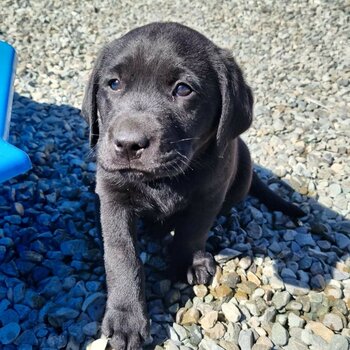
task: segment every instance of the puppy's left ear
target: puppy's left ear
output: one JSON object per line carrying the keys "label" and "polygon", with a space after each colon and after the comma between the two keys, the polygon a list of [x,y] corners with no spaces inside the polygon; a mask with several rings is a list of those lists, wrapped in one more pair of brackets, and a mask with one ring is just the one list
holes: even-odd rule
{"label": "puppy's left ear", "polygon": [[219,53],[221,62],[220,61],[218,71],[222,103],[221,108],[221,114],[218,127],[217,136],[217,143],[220,156],[223,156],[223,154],[229,141],[237,137],[249,128],[252,122],[253,112],[253,96],[250,87],[246,84],[241,70],[230,53],[228,51],[220,49]]}
{"label": "puppy's left ear", "polygon": [[98,90],[99,82],[99,76],[102,68],[102,64],[106,50],[106,45],[100,52],[94,66],[86,87],[82,106],[81,113],[89,125],[90,132],[89,137],[91,147],[94,147],[97,143],[99,136],[98,108],[96,95]]}

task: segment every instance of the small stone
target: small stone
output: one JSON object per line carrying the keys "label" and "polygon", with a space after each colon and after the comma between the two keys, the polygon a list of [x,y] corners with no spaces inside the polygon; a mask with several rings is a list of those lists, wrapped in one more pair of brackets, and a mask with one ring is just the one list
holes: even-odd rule
{"label": "small stone", "polygon": [[284,288],[284,284],[282,280],[281,282],[281,279],[276,276],[272,276],[269,281],[270,285],[271,285],[272,289],[277,290],[282,290]]}
{"label": "small stone", "polygon": [[237,285],[240,281],[240,276],[235,272],[228,272],[230,273],[225,273],[222,275],[221,282],[222,283],[233,289],[236,288]]}
{"label": "small stone", "polygon": [[344,249],[350,246],[350,241],[349,237],[344,234],[340,233],[335,233],[335,237],[338,248],[343,249]]}
{"label": "small stone", "polygon": [[82,311],[87,312],[91,319],[95,321],[99,321],[102,318],[104,311],[106,300],[106,295],[102,293],[98,292],[92,294],[87,297],[82,305]]}
{"label": "small stone", "polygon": [[334,331],[341,331],[343,328],[343,324],[342,320],[340,316],[334,313],[329,313],[327,314],[326,314],[322,322],[325,326]]}
{"label": "small stone", "polygon": [[341,299],[343,294],[341,289],[338,287],[331,285],[327,285],[324,290],[325,295],[326,295],[331,298],[337,299]]}
{"label": "small stone", "polygon": [[199,344],[199,349],[204,350],[225,350],[222,347],[217,344],[214,340],[208,339],[202,339],[202,340]]}
{"label": "small stone", "polygon": [[312,331],[315,334],[319,336],[325,340],[328,344],[330,342],[334,334],[332,331],[320,322],[310,321],[308,321],[308,326]]}
{"label": "small stone", "polygon": [[[261,336],[257,339],[256,344],[259,345],[264,346],[270,349],[271,348],[273,347],[273,344],[271,340],[266,336]],[[253,350],[255,348],[251,349]]]}
{"label": "small stone", "polygon": [[196,325],[194,324],[190,326],[185,326],[186,330],[188,331],[188,335],[190,342],[190,344],[197,346],[200,342],[202,340],[202,336],[201,329]]}
{"label": "small stone", "polygon": [[259,344],[255,343],[252,348],[252,350],[271,350],[272,348],[271,346],[267,346],[262,344]]}
{"label": "small stone", "polygon": [[205,334],[211,338],[212,339],[217,340],[223,337],[225,333],[225,328],[221,322],[217,322],[214,327],[205,330]]}
{"label": "small stone", "polygon": [[176,345],[174,341],[170,339],[171,340],[168,340],[165,344],[165,350],[179,350],[178,346]]}
{"label": "small stone", "polygon": [[20,327],[18,323],[13,322],[6,324],[4,327],[0,328],[0,343],[4,345],[11,344],[18,336],[20,332]]}
{"label": "small stone", "polygon": [[86,240],[80,239],[74,239],[76,240],[71,240],[63,242],[60,247],[61,250],[64,255],[71,256],[82,256],[87,250],[88,249]]}
{"label": "small stone", "polygon": [[207,330],[210,328],[214,327],[215,324],[218,318],[218,312],[216,311],[211,311],[207,313],[199,320],[199,325],[200,323],[203,328],[203,329]]}
{"label": "small stone", "polygon": [[284,326],[287,324],[288,316],[287,314],[278,314],[276,317],[276,322],[280,323],[283,327]]}
{"label": "small stone", "polygon": [[200,298],[204,298],[207,295],[208,291],[207,287],[205,285],[201,284],[202,285],[195,285],[193,288],[195,295]]}
{"label": "small stone", "polygon": [[238,266],[245,270],[250,266],[252,262],[252,258],[250,256],[246,256],[246,257],[241,258],[238,264]]}
{"label": "small stone", "polygon": [[286,306],[286,308],[287,310],[298,311],[302,310],[303,306],[301,303],[294,300],[290,301]]}
{"label": "small stone", "polygon": [[253,345],[254,341],[253,331],[250,329],[246,330],[242,330],[239,335],[238,342],[239,345],[241,349],[247,350],[251,350]]}
{"label": "small stone", "polygon": [[295,237],[295,241],[297,242],[299,246],[303,247],[304,246],[315,246],[316,244],[314,240],[311,235],[311,234],[304,233],[300,233],[298,232]]}
{"label": "small stone", "polygon": [[232,294],[232,289],[227,286],[228,285],[222,284],[218,286],[217,286],[214,291],[213,295],[217,298],[223,298],[228,296]]}
{"label": "small stone", "polygon": [[335,334],[332,338],[330,343],[329,345],[329,349],[334,350],[348,350],[349,348],[349,343],[348,339],[344,336],[337,334]]}
{"label": "small stone", "polygon": [[179,340],[178,334],[175,332],[174,328],[168,325],[167,326],[167,333],[170,339],[174,341],[178,342]]}
{"label": "small stone", "polygon": [[183,339],[187,338],[187,333],[184,327],[182,327],[182,326],[175,323],[173,323],[173,327],[176,333],[178,334],[180,341],[185,340]]}
{"label": "small stone", "polygon": [[291,297],[290,293],[286,291],[281,292],[277,291],[279,292],[276,292],[272,299],[272,302],[275,306],[277,310],[279,310],[286,306],[290,300],[291,298]]}
{"label": "small stone", "polygon": [[198,310],[192,307],[184,313],[184,314],[181,321],[181,325],[189,325],[198,323],[199,317],[200,319],[200,314]]}
{"label": "small stone", "polygon": [[252,282],[258,286],[262,285],[260,280],[255,274],[250,271],[248,271],[247,276],[248,281]]}
{"label": "small stone", "polygon": [[272,340],[274,344],[282,346],[286,345],[288,341],[288,331],[279,323],[274,323],[272,327],[271,336],[271,340]]}
{"label": "small stone", "polygon": [[311,278],[310,285],[311,283],[311,288],[313,288],[313,290],[320,291],[324,290],[324,289],[326,286],[326,282],[323,276],[324,275],[318,274]]}
{"label": "small stone", "polygon": [[91,322],[86,324],[83,328],[83,332],[88,336],[94,336],[98,333],[99,327],[99,326],[98,322],[94,321],[96,322]]}
{"label": "small stone", "polygon": [[235,344],[226,340],[222,339],[221,339],[219,343],[220,346],[225,350],[240,350],[238,346],[238,345]]}
{"label": "small stone", "polygon": [[234,323],[239,321],[241,317],[241,313],[237,306],[236,306],[231,302],[227,303],[223,303],[221,307],[224,315],[227,320]]}
{"label": "small stone", "polygon": [[219,264],[224,263],[242,254],[240,253],[242,252],[229,248],[225,248],[218,253],[220,254],[215,255],[215,259]]}
{"label": "small stone", "polygon": [[[252,221],[247,225],[246,229],[248,236],[255,240],[257,240],[261,238],[263,233],[262,230],[261,226],[256,223],[257,222]],[[262,219],[263,221],[263,218]]]}
{"label": "small stone", "polygon": [[281,277],[284,278],[296,278],[296,274],[291,269],[287,268],[283,268],[281,272]]}
{"label": "small stone", "polygon": [[292,279],[287,279],[284,281],[286,290],[292,295],[295,296],[300,296],[308,294],[310,292],[310,288],[308,284],[304,282],[298,280]]}
{"label": "small stone", "polygon": [[305,322],[306,321],[296,315],[292,312],[291,311],[288,315],[288,324],[289,328],[297,327],[298,328],[302,328],[304,326]]}

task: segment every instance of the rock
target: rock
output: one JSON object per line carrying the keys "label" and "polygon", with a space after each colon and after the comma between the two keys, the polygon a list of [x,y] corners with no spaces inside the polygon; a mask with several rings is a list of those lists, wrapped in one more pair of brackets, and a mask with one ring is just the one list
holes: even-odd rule
{"label": "rock", "polygon": [[325,315],[323,320],[322,322],[325,326],[334,331],[341,331],[343,327],[343,323],[341,317],[338,315],[334,313],[329,313]]}
{"label": "rock", "polygon": [[246,256],[242,258],[241,258],[238,264],[238,266],[245,270],[250,266],[252,262],[252,258],[250,256]]}
{"label": "rock", "polygon": [[224,315],[227,320],[234,323],[239,321],[241,317],[241,313],[237,306],[236,306],[231,302],[227,303],[223,303],[221,307]]}
{"label": "rock", "polygon": [[189,325],[198,323],[199,317],[200,319],[200,314],[198,310],[192,307],[183,314],[181,321],[181,325]]}
{"label": "rock", "polygon": [[[257,240],[261,238],[263,233],[262,230],[261,226],[259,226],[256,222],[252,221],[247,225],[246,229],[248,236],[255,240]],[[263,218],[260,219],[263,220]]]}
{"label": "rock", "polygon": [[219,264],[224,263],[242,254],[240,253],[242,252],[229,248],[225,248],[218,253],[220,254],[215,255],[214,258]]}
{"label": "rock", "polygon": [[272,299],[272,302],[275,306],[277,310],[279,310],[286,306],[290,300],[291,298],[291,297],[290,293],[286,291],[280,292],[279,291],[275,293]]}
{"label": "rock", "polygon": [[282,280],[276,276],[272,276],[269,281],[272,288],[272,289],[277,290],[282,290],[284,288],[284,284]]}
{"label": "rock", "polygon": [[18,336],[20,332],[20,328],[19,324],[14,322],[11,322],[0,328],[0,343],[4,345],[7,345],[13,343],[14,341]]}
{"label": "rock", "polygon": [[339,299],[341,299],[343,295],[342,290],[338,287],[331,285],[327,285],[324,290],[325,296],[326,294],[328,298]]}
{"label": "rock", "polygon": [[187,333],[185,328],[180,325],[179,325],[175,323],[173,323],[173,327],[176,333],[178,334],[179,338],[180,341],[185,340],[183,339],[187,338]]}
{"label": "rock", "polygon": [[350,239],[347,235],[340,233],[335,233],[335,237],[338,248],[343,249],[349,247],[350,243]]}
{"label": "rock", "polygon": [[218,318],[218,312],[216,311],[211,311],[207,313],[199,320],[199,325],[200,323],[203,328],[203,329],[207,330],[210,328],[214,327],[215,324]]}
{"label": "rock", "polygon": [[306,321],[296,315],[292,312],[291,311],[288,315],[288,324],[289,328],[298,327],[298,328],[302,328],[304,326],[305,322]]}
{"label": "rock", "polygon": [[288,331],[279,323],[274,323],[272,327],[271,336],[271,340],[272,340],[274,344],[282,346],[286,345],[288,341]]}
{"label": "rock", "polygon": [[207,295],[208,291],[207,287],[204,285],[195,285],[193,288],[195,295],[200,298],[204,298]]}
{"label": "rock", "polygon": [[231,288],[224,284],[220,284],[220,285],[216,287],[212,293],[216,298],[224,298],[232,294],[233,293]]}
{"label": "rock", "polygon": [[71,240],[63,242],[60,247],[61,251],[64,255],[71,256],[82,256],[87,250],[87,244],[86,240],[80,239],[74,239],[76,240]]}
{"label": "rock", "polygon": [[292,295],[295,296],[300,296],[308,294],[310,290],[310,288],[308,284],[304,282],[293,279],[288,279],[284,280],[286,290]]}
{"label": "rock", "polygon": [[214,341],[210,339],[204,339],[200,342],[199,347],[199,349],[204,350],[225,350],[220,346]]}
{"label": "rock", "polygon": [[235,272],[231,272],[229,273],[225,273],[222,275],[221,282],[222,283],[229,287],[233,289],[236,288],[237,284],[238,283],[240,282],[240,278],[238,274]]}
{"label": "rock", "polygon": [[255,274],[250,271],[248,271],[247,276],[248,281],[252,282],[253,283],[258,286],[262,285],[260,280]]}
{"label": "rock", "polygon": [[319,336],[325,340],[328,344],[330,342],[334,334],[332,331],[320,322],[310,321],[309,320],[307,326],[311,329],[313,333]]}
{"label": "rock", "polygon": [[190,344],[196,346],[201,342],[202,338],[202,334],[201,329],[196,325],[194,324],[190,326],[185,326],[185,327],[188,332],[188,336],[190,340]]}
{"label": "rock", "polygon": [[165,346],[165,350],[179,350],[178,346],[176,345],[174,341],[170,339],[171,340],[166,341]]}
{"label": "rock", "polygon": [[105,304],[106,302],[106,298],[105,294],[99,292],[91,294],[87,297],[82,305],[82,310],[87,312],[91,319],[95,321],[100,321],[104,313]]}
{"label": "rock", "polygon": [[99,330],[99,323],[95,322],[90,322],[86,324],[83,328],[83,332],[88,336],[94,337],[95,336],[96,336]]}
{"label": "rock", "polygon": [[316,244],[314,240],[311,235],[311,234],[304,233],[300,233],[298,232],[295,236],[295,240],[298,244],[298,245],[302,247],[305,246],[315,246]]}
{"label": "rock", "polygon": [[240,348],[235,344],[226,340],[221,339],[219,342],[219,345],[225,350],[240,350]]}
{"label": "rock", "polygon": [[[260,336],[257,340],[255,345],[259,345],[267,347],[269,349],[273,347],[273,344],[271,340],[266,336]],[[254,346],[252,350],[256,350],[254,348]]]}
{"label": "rock", "polygon": [[238,342],[239,345],[241,349],[250,350],[252,349],[253,344],[254,340],[253,331],[250,329],[246,330],[242,330],[239,335]]}
{"label": "rock", "polygon": [[337,334],[335,334],[332,338],[330,343],[329,345],[329,349],[332,350],[348,350],[349,348],[349,343],[348,339],[344,336]]}
{"label": "rock", "polygon": [[214,327],[205,330],[205,334],[210,337],[210,338],[215,340],[219,339],[223,337],[225,333],[225,328],[221,322],[217,322]]}

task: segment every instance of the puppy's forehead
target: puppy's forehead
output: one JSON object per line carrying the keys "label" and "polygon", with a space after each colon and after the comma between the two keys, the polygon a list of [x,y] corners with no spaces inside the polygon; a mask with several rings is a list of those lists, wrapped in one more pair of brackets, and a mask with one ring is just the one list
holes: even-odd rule
{"label": "puppy's forehead", "polygon": [[187,27],[174,23],[157,23],[138,28],[128,33],[120,39],[114,41],[107,46],[107,60],[109,68],[115,68],[126,67],[128,71],[133,69],[142,70],[152,69],[153,73],[170,71],[174,72],[189,69],[195,73],[202,73],[210,69],[210,57],[215,46],[212,42],[199,33]]}

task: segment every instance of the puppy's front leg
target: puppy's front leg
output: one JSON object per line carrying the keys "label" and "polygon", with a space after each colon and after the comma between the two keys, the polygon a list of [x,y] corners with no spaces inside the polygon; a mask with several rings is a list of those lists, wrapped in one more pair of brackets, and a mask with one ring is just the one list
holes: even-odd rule
{"label": "puppy's front leg", "polygon": [[103,334],[110,338],[110,343],[113,348],[119,350],[134,350],[141,349],[143,342],[148,338],[149,332],[149,325],[146,308],[146,304],[144,292],[144,285],[143,266],[137,254],[135,244],[135,220],[131,211],[119,204],[118,198],[116,193],[108,193],[109,191],[99,191],[102,231],[104,243],[104,254],[107,288],[107,301],[105,313],[102,325],[102,330]]}
{"label": "puppy's front leg", "polygon": [[216,264],[212,255],[204,250],[208,233],[223,202],[222,193],[215,196],[198,196],[198,198],[194,198],[188,208],[184,211],[180,213],[176,221],[175,234],[172,250],[172,267],[171,272],[176,278],[187,277],[188,283],[193,284],[204,284],[209,283],[216,271]]}

